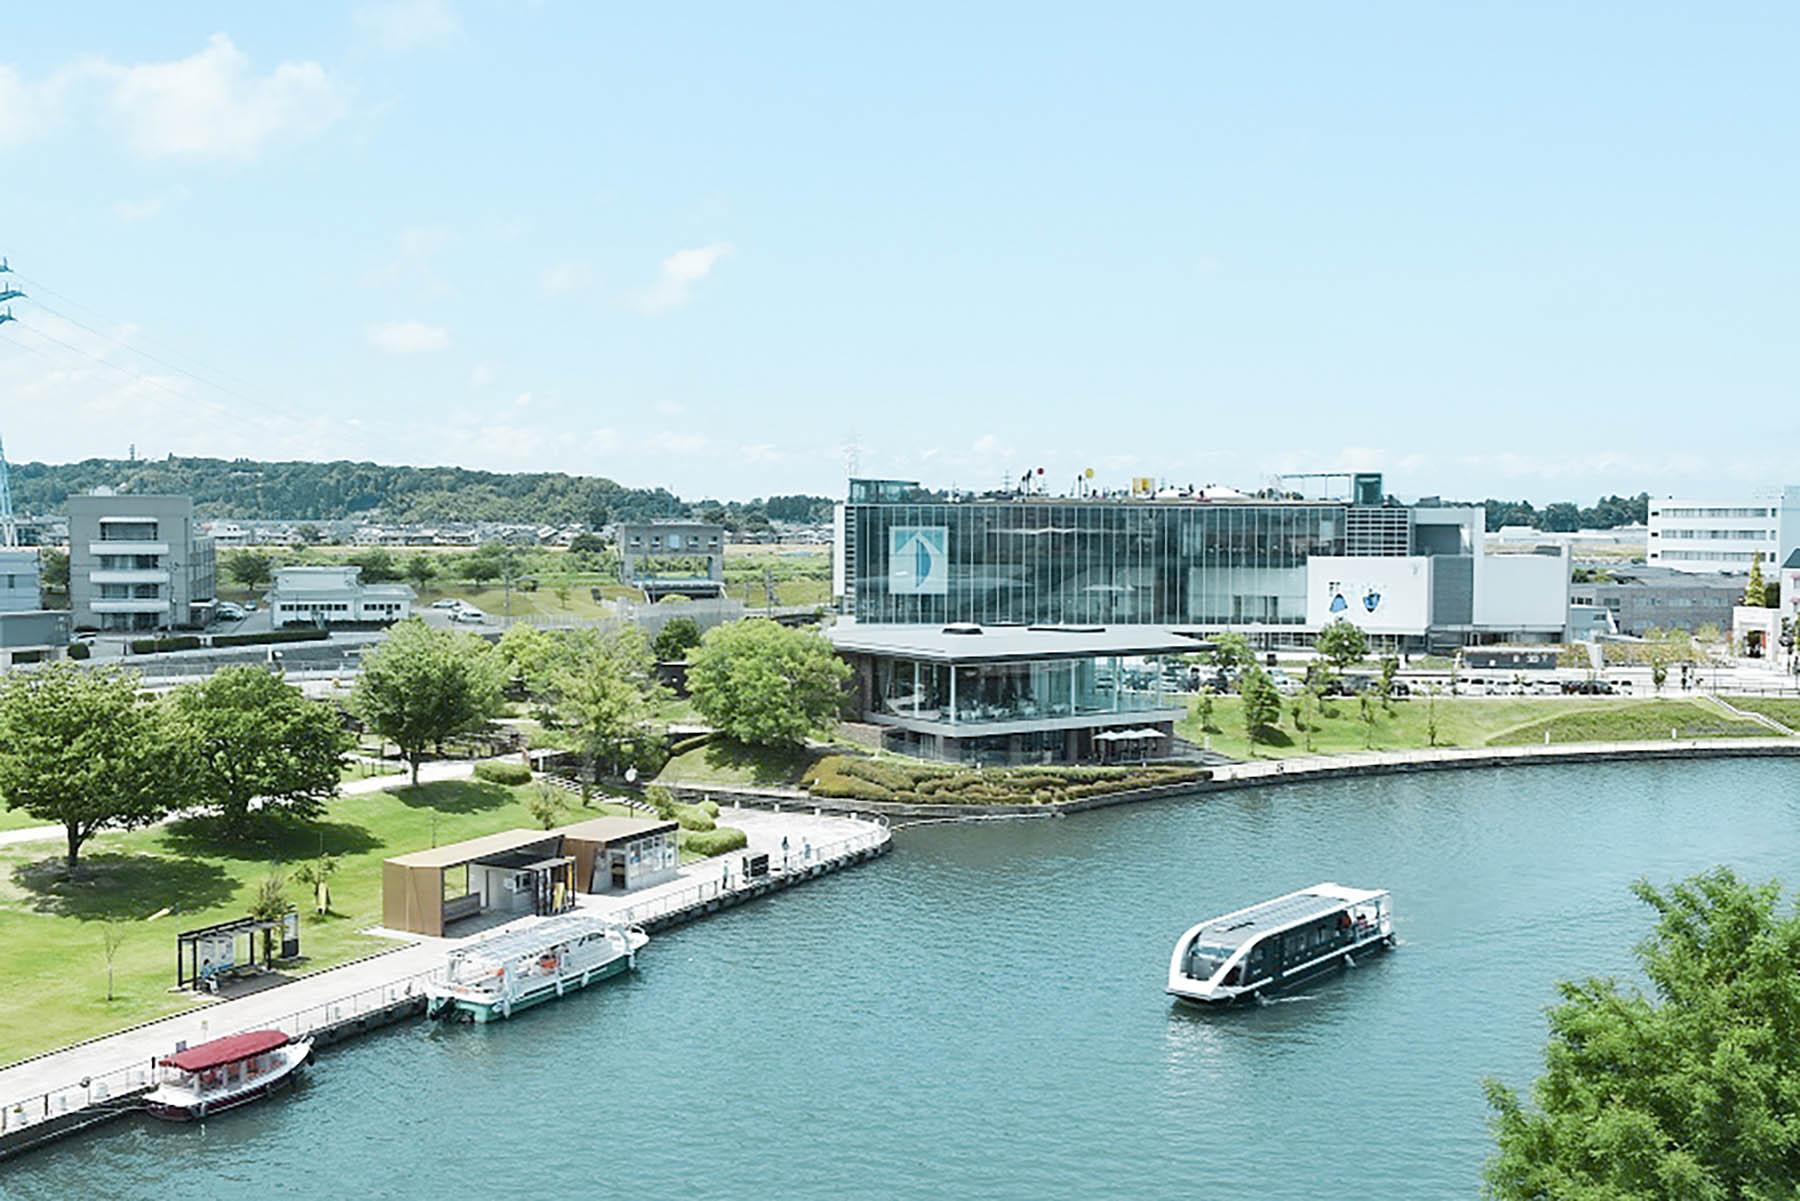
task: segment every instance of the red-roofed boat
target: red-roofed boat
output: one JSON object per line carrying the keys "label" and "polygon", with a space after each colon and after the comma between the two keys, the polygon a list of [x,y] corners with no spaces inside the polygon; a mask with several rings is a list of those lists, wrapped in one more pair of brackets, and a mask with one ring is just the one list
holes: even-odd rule
{"label": "red-roofed boat", "polygon": [[186,1048],[159,1061],[158,1086],[144,1098],[151,1115],[177,1121],[195,1120],[250,1101],[291,1082],[311,1051],[310,1039],[295,1041],[280,1030],[260,1030],[236,1034]]}

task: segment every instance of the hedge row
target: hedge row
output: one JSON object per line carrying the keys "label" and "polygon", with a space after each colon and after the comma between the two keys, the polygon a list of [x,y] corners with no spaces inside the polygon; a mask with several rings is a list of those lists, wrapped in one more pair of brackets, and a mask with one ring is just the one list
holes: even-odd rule
{"label": "hedge row", "polygon": [[478,762],[473,768],[475,778],[492,783],[509,786],[525,784],[532,779],[531,769],[523,764],[509,761]]}
{"label": "hedge row", "polygon": [[1206,778],[1201,769],[1173,766],[1036,768],[1032,767],[976,769],[957,766],[828,755],[809,768],[801,783],[817,796],[845,799],[922,804],[991,805],[1038,805],[1058,803],[1142,788],[1194,782]]}
{"label": "hedge row", "polygon": [[216,647],[224,647],[325,640],[330,637],[330,631],[318,628],[282,630],[258,633],[215,635],[211,644]]}
{"label": "hedge row", "polygon": [[689,832],[683,835],[682,844],[684,849],[705,856],[714,856],[742,849],[747,846],[747,835],[743,830],[732,827],[720,826],[710,830]]}
{"label": "hedge row", "polygon": [[196,649],[202,646],[202,638],[190,634],[170,637],[134,640],[130,644],[131,651],[135,654],[145,654]]}

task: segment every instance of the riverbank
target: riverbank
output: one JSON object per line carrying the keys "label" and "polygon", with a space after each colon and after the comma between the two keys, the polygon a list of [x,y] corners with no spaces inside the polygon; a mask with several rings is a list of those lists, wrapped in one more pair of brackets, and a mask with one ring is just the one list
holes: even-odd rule
{"label": "riverbank", "polygon": [[[150,1063],[184,1040],[190,1044],[248,1029],[277,1028],[296,1036],[328,1030],[334,1040],[414,1012],[419,991],[461,938],[435,938],[371,929],[363,932],[380,942],[380,952],[244,996],[199,1004],[200,1008],[50,1051],[0,1069],[0,1159],[47,1134],[82,1124],[81,1110],[92,1108],[95,1117],[144,1088]],[[655,930],[751,900],[887,852],[892,838],[880,821],[792,810],[783,813],[733,812],[728,819],[750,836],[749,852],[770,855],[771,874],[754,882],[735,872],[728,888],[717,860],[684,865],[674,881],[628,894],[578,896],[579,911]],[[481,932],[487,934],[535,921],[528,918]]]}
{"label": "riverbank", "polygon": [[1041,804],[930,804],[838,799],[815,796],[796,788],[758,788],[676,784],[669,786],[678,799],[775,808],[817,808],[825,812],[863,812],[879,814],[897,822],[1052,817],[1134,803],[1243,788],[1316,780],[1448,770],[1574,763],[1695,760],[1740,757],[1800,757],[1800,739],[1778,737],[1578,743],[1356,752],[1220,764],[1201,769],[1193,780]]}

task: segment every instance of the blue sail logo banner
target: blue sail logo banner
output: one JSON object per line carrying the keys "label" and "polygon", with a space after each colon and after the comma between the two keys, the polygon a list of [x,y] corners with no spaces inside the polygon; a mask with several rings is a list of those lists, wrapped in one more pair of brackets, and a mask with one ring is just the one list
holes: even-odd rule
{"label": "blue sail logo banner", "polygon": [[890,595],[938,596],[947,595],[949,569],[947,549],[948,527],[895,526],[889,530],[888,588]]}

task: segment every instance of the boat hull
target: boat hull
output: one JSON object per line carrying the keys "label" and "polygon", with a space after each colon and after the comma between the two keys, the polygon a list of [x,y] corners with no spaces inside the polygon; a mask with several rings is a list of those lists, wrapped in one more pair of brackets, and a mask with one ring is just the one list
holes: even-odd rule
{"label": "boat hull", "polygon": [[1240,1004],[1256,1004],[1260,998],[1286,991],[1343,968],[1349,961],[1392,948],[1394,940],[1390,933],[1330,953],[1315,962],[1303,966],[1264,983],[1240,990],[1218,990],[1209,994],[1198,991],[1186,991],[1172,987],[1167,990],[1178,1002],[1201,1008],[1214,1009]]}
{"label": "boat hull", "polygon": [[177,1122],[198,1121],[261,1099],[295,1083],[309,1057],[310,1045],[300,1044],[304,1049],[293,1062],[255,1084],[226,1095],[195,1100],[159,1101],[155,1090],[146,1097],[144,1108],[150,1115],[164,1121]]}
{"label": "boat hull", "polygon": [[581,989],[587,986],[624,973],[632,968],[632,955],[622,955],[580,973],[573,973],[558,980],[550,979],[512,999],[510,1005],[500,1001],[484,1001],[443,993],[432,994],[428,1003],[429,1015],[483,1024],[500,1021],[522,1010]]}

